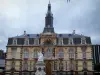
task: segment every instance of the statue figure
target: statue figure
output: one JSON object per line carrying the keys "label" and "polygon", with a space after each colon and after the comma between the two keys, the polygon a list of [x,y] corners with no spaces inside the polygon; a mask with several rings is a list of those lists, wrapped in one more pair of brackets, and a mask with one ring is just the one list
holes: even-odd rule
{"label": "statue figure", "polygon": [[43,55],[41,52],[38,52],[38,61],[43,61],[44,60]]}
{"label": "statue figure", "polygon": [[36,64],[36,70],[35,75],[46,75],[45,70],[44,72],[45,64],[43,61],[44,60],[42,52],[39,51],[38,54],[38,60]]}

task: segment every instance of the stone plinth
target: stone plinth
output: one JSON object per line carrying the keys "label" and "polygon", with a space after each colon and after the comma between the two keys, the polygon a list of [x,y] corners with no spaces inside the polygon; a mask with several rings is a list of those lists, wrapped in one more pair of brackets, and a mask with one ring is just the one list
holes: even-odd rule
{"label": "stone plinth", "polygon": [[35,75],[46,75],[45,70],[44,72],[45,67],[45,63],[42,61],[38,61],[36,64],[36,70],[37,68]]}

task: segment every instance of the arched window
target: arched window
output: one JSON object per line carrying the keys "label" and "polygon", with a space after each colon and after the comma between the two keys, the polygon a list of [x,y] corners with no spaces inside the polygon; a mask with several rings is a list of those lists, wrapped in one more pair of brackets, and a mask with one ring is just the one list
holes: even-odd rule
{"label": "arched window", "polygon": [[33,53],[33,57],[36,58],[38,58],[38,50],[36,49],[34,49]]}
{"label": "arched window", "polygon": [[28,58],[29,57],[29,53],[27,49],[25,49],[24,52],[24,58]]}
{"label": "arched window", "polygon": [[58,58],[64,58],[64,53],[63,48],[60,48],[58,54]]}
{"label": "arched window", "polygon": [[52,57],[53,55],[52,48],[48,48],[46,53],[46,57]]}

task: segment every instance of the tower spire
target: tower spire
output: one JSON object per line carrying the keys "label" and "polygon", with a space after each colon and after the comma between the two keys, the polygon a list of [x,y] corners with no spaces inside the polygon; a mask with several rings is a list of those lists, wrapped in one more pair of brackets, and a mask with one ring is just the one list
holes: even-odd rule
{"label": "tower spire", "polygon": [[53,22],[53,15],[51,11],[51,5],[50,0],[49,1],[47,13],[45,19],[45,27],[43,33],[48,32],[54,33]]}
{"label": "tower spire", "polygon": [[48,8],[48,12],[52,11],[51,10],[51,5],[50,0],[49,1]]}

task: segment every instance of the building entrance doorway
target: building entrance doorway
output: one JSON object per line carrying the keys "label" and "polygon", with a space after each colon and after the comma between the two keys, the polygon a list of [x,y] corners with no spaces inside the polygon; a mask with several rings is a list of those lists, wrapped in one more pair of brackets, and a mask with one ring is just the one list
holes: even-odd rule
{"label": "building entrance doorway", "polygon": [[46,75],[52,75],[51,63],[48,59],[46,62]]}

